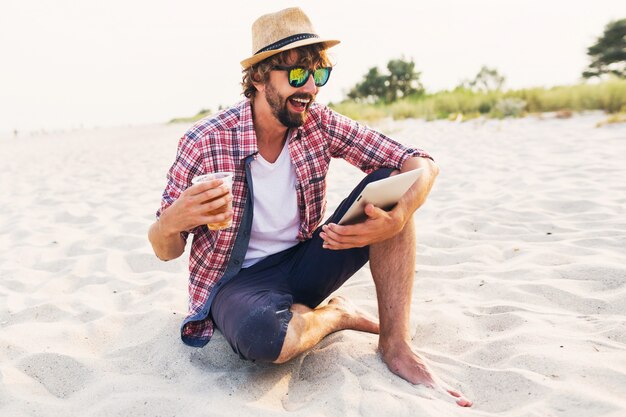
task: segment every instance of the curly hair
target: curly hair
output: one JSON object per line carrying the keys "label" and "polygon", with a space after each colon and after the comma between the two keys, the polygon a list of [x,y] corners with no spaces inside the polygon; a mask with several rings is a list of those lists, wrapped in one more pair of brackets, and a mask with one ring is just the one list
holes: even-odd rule
{"label": "curly hair", "polygon": [[313,44],[289,50],[271,56],[262,61],[247,68],[242,71],[243,75],[242,80],[243,95],[248,98],[253,98],[257,91],[252,81],[266,83],[269,79],[269,74],[273,67],[286,64],[294,51],[296,56],[295,62],[308,68],[325,67],[332,65],[324,44]]}

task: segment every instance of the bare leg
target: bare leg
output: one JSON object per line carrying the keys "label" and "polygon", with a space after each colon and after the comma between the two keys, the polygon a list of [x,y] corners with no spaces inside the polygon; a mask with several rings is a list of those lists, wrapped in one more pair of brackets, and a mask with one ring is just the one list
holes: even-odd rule
{"label": "bare leg", "polygon": [[293,316],[289,324],[282,350],[275,363],[283,363],[316,345],[327,335],[336,331],[349,329],[374,333],[379,333],[379,326],[377,321],[358,309],[351,303],[342,297],[334,297],[327,305],[313,309],[300,304],[294,304],[291,309]]}
{"label": "bare leg", "polygon": [[413,220],[410,220],[399,234],[388,240],[370,246],[370,265],[376,288],[380,321],[379,349],[383,359],[391,371],[410,382],[414,384],[422,384],[432,388],[445,390],[454,397],[458,405],[466,407],[472,406],[472,402],[465,398],[459,393],[448,388],[441,383],[437,382],[421,357],[412,350],[409,326],[411,296],[414,274],[416,241]]}

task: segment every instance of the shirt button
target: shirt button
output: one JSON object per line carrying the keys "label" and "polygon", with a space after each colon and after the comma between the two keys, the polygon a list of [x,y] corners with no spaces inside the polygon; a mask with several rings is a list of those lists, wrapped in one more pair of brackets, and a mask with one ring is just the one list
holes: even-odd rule
{"label": "shirt button", "polygon": [[241,262],[237,259],[235,259],[234,262],[235,265],[239,265],[240,263]]}

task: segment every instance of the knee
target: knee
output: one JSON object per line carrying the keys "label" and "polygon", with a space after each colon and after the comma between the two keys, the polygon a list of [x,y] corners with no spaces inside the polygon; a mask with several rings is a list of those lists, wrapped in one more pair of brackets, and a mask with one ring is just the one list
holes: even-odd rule
{"label": "knee", "polygon": [[276,364],[282,364],[287,362],[299,355],[302,351],[302,336],[307,325],[305,320],[303,319],[302,314],[313,310],[303,305],[295,304],[292,308],[293,313],[279,356],[272,362]]}
{"label": "knee", "polygon": [[284,342],[287,329],[292,314],[288,308],[278,310],[272,306],[265,306],[251,310],[241,321],[235,337],[235,342],[233,347],[242,358],[249,360],[263,362],[275,362],[280,356]]}

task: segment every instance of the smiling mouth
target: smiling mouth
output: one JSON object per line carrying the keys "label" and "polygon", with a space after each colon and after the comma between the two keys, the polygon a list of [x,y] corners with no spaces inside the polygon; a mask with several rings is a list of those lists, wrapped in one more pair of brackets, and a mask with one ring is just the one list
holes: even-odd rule
{"label": "smiling mouth", "polygon": [[311,101],[311,99],[309,98],[290,98],[289,101],[292,106],[298,111],[304,111]]}

